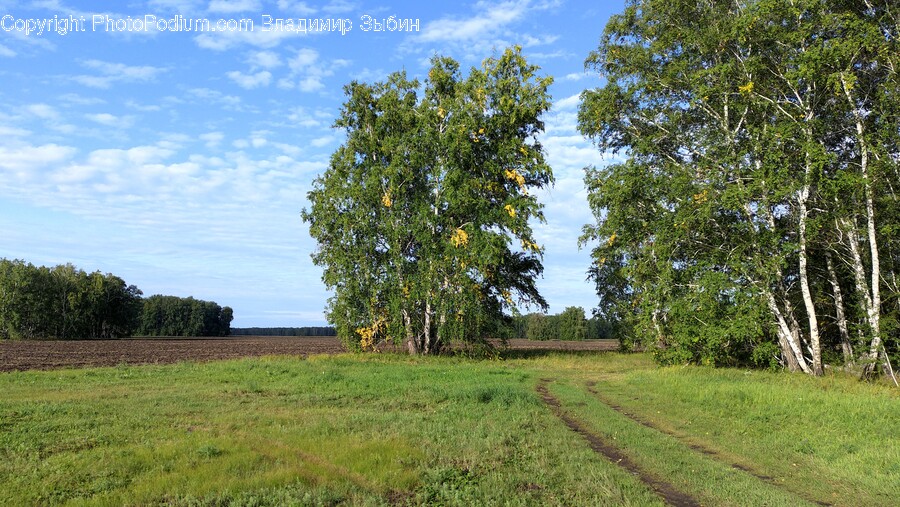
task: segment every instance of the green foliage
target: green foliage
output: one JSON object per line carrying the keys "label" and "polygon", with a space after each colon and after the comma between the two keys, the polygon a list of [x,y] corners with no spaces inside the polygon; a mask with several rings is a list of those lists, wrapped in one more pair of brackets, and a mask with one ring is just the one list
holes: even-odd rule
{"label": "green foliage", "polygon": [[536,75],[538,68],[527,63],[518,47],[488,60],[464,77],[453,59],[436,57],[424,83],[408,79],[404,72],[392,74],[386,81],[372,84],[353,82],[345,87],[347,99],[335,126],[346,131],[347,140],[332,156],[328,170],[316,180],[308,195],[311,207],[302,214],[319,246],[312,259],[323,268],[323,281],[334,293],[328,305],[328,316],[342,340],[352,349],[367,349],[384,340],[407,344],[410,353],[434,353],[450,342],[485,343],[485,337],[502,333],[504,311],[514,312],[517,304],[546,306],[534,283],[542,272],[541,249],[535,242],[529,221],[543,219],[542,208],[532,190],[549,185],[553,178],[537,137],[544,128],[540,116],[551,106],[547,89],[552,79]]}
{"label": "green foliage", "polygon": [[[897,19],[890,2],[801,1],[693,2],[686,0],[630,0],[622,14],[611,17],[597,50],[585,62],[607,80],[604,87],[584,92],[578,118],[580,130],[602,149],[627,155],[623,162],[586,170],[585,181],[596,223],[585,226],[582,242],[594,245],[589,273],[596,285],[600,315],[621,325],[619,336],[625,345],[656,348],[655,358],[664,363],[735,364],[768,365],[773,345],[779,347],[782,364],[794,369],[807,351],[833,358],[843,342],[863,351],[883,336],[892,354],[897,354],[897,330],[889,327],[900,308],[896,278],[898,263],[897,197],[900,103]],[[826,266],[826,253],[845,261],[834,263],[850,333],[840,333],[834,291]],[[880,287],[885,297],[871,313],[864,307]],[[872,313],[883,316],[879,330]],[[880,271],[874,259],[880,249]]]}
{"label": "green foliage", "polygon": [[616,326],[600,316],[595,316],[590,319],[586,319],[584,309],[580,307],[568,307],[561,314],[549,315],[541,313],[532,313],[522,316],[516,316],[508,329],[509,337],[533,340],[560,340],[611,339],[615,338]]}
{"label": "green foliage", "polygon": [[230,324],[233,318],[233,310],[229,307],[222,307],[214,302],[198,300],[191,297],[183,298],[172,296],[154,295],[144,300],[140,317],[140,325],[136,333],[142,336],[228,336],[230,332]]}
{"label": "green foliage", "polygon": [[131,335],[136,326],[141,304],[141,291],[132,285],[127,285],[122,279],[111,274],[87,273],[69,264],[52,267],[38,267],[20,260],[0,259],[0,339],[102,339],[117,338]]}
{"label": "green foliage", "polygon": [[230,333],[233,336],[295,336],[299,337],[314,336],[336,336],[335,328],[328,326],[308,326],[304,327],[260,327],[238,328],[231,328]]}

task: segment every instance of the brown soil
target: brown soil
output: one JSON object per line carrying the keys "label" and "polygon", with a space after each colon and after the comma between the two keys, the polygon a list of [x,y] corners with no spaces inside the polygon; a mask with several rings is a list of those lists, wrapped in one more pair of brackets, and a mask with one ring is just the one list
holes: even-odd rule
{"label": "brown soil", "polygon": [[[749,474],[760,480],[780,488],[788,489],[771,476],[763,474],[748,466],[732,462],[718,452],[703,445],[691,442],[686,442],[682,436],[663,428],[628,411],[604,397],[596,388],[596,382],[587,382],[587,389],[597,400],[630,419],[646,427],[670,436],[684,443],[693,450],[734,468]],[[816,499],[806,497],[802,492],[790,491],[813,503],[826,507],[833,505]]]}
{"label": "brown soil", "polygon": [[[19,370],[98,366],[113,366],[121,364],[161,364],[182,361],[206,361],[270,355],[284,355],[307,356],[313,354],[333,354],[347,351],[335,337],[235,337],[231,338],[176,338],[64,341],[16,341],[0,340],[0,372]],[[616,350],[616,341],[588,341],[578,342],[510,340],[507,347],[514,350],[552,350],[585,351]]]}
{"label": "brown soil", "polygon": [[205,361],[269,355],[291,355],[306,356],[312,354],[327,354],[344,352],[344,348],[336,338],[326,337],[237,337],[214,339],[141,339],[62,341],[0,341],[0,371],[96,366],[113,366],[121,364],[138,364],[171,363],[182,361]]}
{"label": "brown soil", "polygon": [[692,507],[701,505],[695,498],[678,490],[670,483],[660,480],[644,471],[617,448],[609,444],[597,435],[589,430],[579,421],[571,417],[563,411],[559,402],[547,389],[548,380],[542,380],[536,388],[542,399],[565,424],[570,429],[585,438],[593,450],[607,458],[611,462],[623,468],[638,478],[646,485],[656,492],[669,505],[677,507]]}

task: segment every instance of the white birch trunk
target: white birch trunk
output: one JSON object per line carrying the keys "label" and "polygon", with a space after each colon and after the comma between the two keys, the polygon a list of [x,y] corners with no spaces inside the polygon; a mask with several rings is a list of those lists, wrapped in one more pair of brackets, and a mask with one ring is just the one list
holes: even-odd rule
{"label": "white birch trunk", "polygon": [[813,374],[803,355],[796,331],[788,322],[780,308],[779,308],[774,295],[767,289],[765,293],[768,305],[776,319],[777,327],[777,331],[783,354],[791,371],[796,371],[799,369],[808,374]]}
{"label": "white birch trunk", "polygon": [[848,328],[844,307],[842,292],[836,272],[834,268],[831,251],[826,251],[826,266],[832,288],[835,305],[835,315],[836,321],[841,337],[842,350],[845,363],[851,363],[853,360],[853,351]]}
{"label": "white birch trunk", "polygon": [[[800,193],[799,206],[799,236],[800,240],[799,251],[799,270],[801,291],[808,319],[810,346],[813,361],[812,370],[814,375],[820,375],[824,373],[821,357],[821,350],[817,316],[809,285],[807,263],[807,244],[806,231],[808,216],[808,210],[806,204],[811,189],[806,184]],[[809,168],[807,163],[807,173]]]}
{"label": "white birch trunk", "polygon": [[872,182],[868,164],[869,152],[865,136],[865,127],[862,114],[856,106],[851,94],[851,89],[843,73],[840,78],[845,95],[855,119],[857,138],[860,148],[860,168],[864,186],[866,215],[866,228],[870,250],[871,264],[871,298],[867,290],[867,296],[870,300],[867,315],[872,334],[867,358],[868,363],[865,367],[864,374],[869,375],[873,372],[879,356],[881,347],[880,322],[881,301],[880,294],[880,263],[876,231]]}

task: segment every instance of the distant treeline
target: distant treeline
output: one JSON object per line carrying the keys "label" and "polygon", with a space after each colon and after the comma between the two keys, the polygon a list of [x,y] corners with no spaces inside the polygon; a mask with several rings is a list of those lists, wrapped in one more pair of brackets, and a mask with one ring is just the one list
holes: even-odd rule
{"label": "distant treeline", "polygon": [[136,334],[147,336],[227,336],[232,318],[232,310],[212,302],[169,296],[153,296],[143,300],[141,290],[116,276],[99,272],[88,273],[69,264],[52,267],[36,266],[21,260],[0,259],[0,339],[23,339],[27,340],[48,339],[108,339],[126,337]]}
{"label": "distant treeline", "polygon": [[230,332],[230,324],[233,318],[233,310],[229,307],[222,307],[214,302],[198,300],[191,297],[183,298],[172,296],[154,295],[144,300],[139,326],[136,333],[141,336],[228,336]]}
{"label": "distant treeline", "polygon": [[311,327],[260,327],[238,328],[232,328],[230,333],[234,336],[336,336],[336,332],[334,328],[329,326],[315,326]]}
{"label": "distant treeline", "polygon": [[515,317],[511,325],[509,337],[536,340],[574,340],[597,339],[616,339],[616,330],[614,325],[597,316],[587,319],[583,307],[568,307],[561,314],[549,315],[536,313]]}

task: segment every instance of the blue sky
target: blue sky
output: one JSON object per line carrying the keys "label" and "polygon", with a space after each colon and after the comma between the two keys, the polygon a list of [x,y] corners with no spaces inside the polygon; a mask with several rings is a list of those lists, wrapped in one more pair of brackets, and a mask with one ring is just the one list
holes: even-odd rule
{"label": "blue sky", "polygon": [[[234,308],[234,327],[324,325],[323,311],[328,295],[309,256],[315,246],[299,216],[313,179],[326,169],[329,156],[342,143],[342,133],[331,128],[343,100],[342,86],[353,80],[376,81],[399,69],[423,78],[435,53],[452,57],[468,68],[514,44],[521,44],[528,60],[556,79],[551,89],[554,101],[542,140],[557,181],[554,188],[541,194],[548,223],[536,226],[537,239],[545,246],[545,275],[538,285],[555,314],[568,306],[595,307],[597,297],[584,276],[591,262],[587,251],[576,247],[582,224],[592,221],[582,181],[583,167],[609,161],[575,130],[578,93],[601,84],[598,76],[584,72],[584,58],[596,47],[608,16],[623,9],[623,2],[550,1],[458,2],[242,0],[165,0],[100,2],[0,0],[0,257],[23,259],[42,266],[71,262],[86,271],[112,272],[146,293],[194,296]],[[253,31],[181,32],[141,28],[127,19],[151,20],[157,19],[253,20]],[[265,30],[265,20],[304,18],[350,19],[351,30],[313,33]],[[363,31],[365,17],[419,20],[419,31]],[[37,19],[79,19],[64,35],[58,22],[46,33],[26,33]]]}

